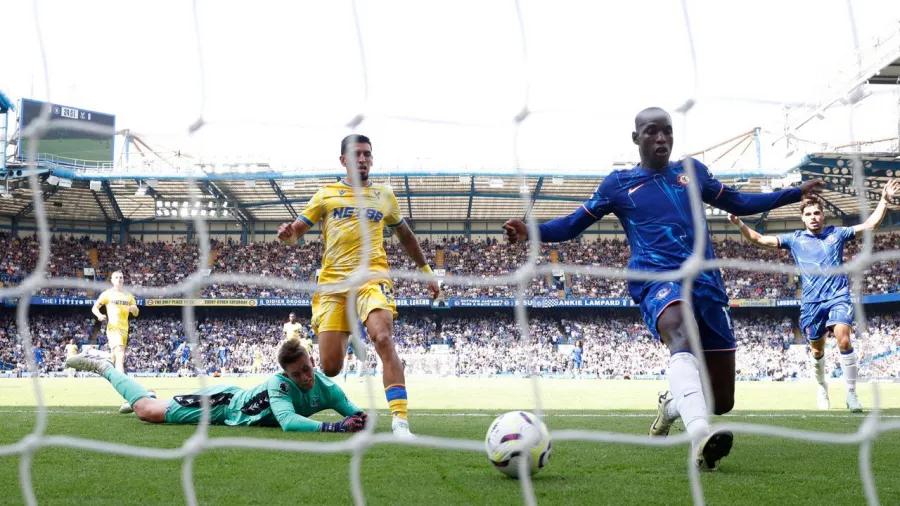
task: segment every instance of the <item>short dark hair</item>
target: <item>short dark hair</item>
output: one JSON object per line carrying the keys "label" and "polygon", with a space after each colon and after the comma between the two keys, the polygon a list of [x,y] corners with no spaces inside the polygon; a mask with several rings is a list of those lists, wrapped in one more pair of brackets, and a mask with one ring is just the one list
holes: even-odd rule
{"label": "short dark hair", "polygon": [[302,346],[298,340],[290,339],[285,342],[281,347],[278,353],[278,362],[282,369],[286,370],[287,366],[296,362],[306,356],[308,356],[308,353],[304,346]]}
{"label": "short dark hair", "polygon": [[353,144],[362,143],[367,143],[371,146],[372,145],[371,141],[367,136],[363,135],[356,134],[352,134],[343,138],[341,142],[341,155],[346,154],[347,149],[349,145]]}
{"label": "short dark hair", "polygon": [[815,196],[810,196],[801,201],[800,206],[800,212],[802,216],[806,207],[817,206],[820,211],[824,213],[824,203],[819,197]]}

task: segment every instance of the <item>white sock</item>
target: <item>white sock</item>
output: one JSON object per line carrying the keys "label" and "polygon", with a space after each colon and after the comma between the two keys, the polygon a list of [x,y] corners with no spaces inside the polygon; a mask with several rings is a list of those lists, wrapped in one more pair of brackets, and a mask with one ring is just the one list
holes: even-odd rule
{"label": "white sock", "polygon": [[848,392],[855,392],[856,386],[856,381],[858,370],[858,358],[853,347],[848,352],[840,351],[840,360],[842,367],[843,374]]}
{"label": "white sock", "polygon": [[817,358],[813,355],[812,359],[814,367],[816,381],[820,384],[825,384],[825,367],[824,352],[821,357]]}
{"label": "white sock", "polygon": [[686,429],[694,440],[709,434],[709,416],[701,382],[697,359],[691,354],[684,351],[671,355],[667,372],[669,384],[674,400],[669,406],[674,406],[677,414],[681,416]]}

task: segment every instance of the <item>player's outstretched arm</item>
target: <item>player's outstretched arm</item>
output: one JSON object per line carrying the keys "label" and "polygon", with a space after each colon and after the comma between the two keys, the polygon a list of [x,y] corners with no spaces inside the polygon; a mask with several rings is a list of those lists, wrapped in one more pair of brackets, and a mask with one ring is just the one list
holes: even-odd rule
{"label": "player's outstretched arm", "polygon": [[[415,235],[404,219],[399,225],[393,227],[393,231],[397,236],[401,244],[409,256],[416,264],[419,270],[427,274],[433,274],[433,270],[427,262]],[[440,293],[440,288],[436,279],[428,279],[427,286],[433,298],[437,298]]]}
{"label": "player's outstretched arm", "polygon": [[756,246],[764,248],[779,248],[779,241],[777,237],[768,235],[763,235],[754,230],[749,228],[740,218],[730,213],[728,217],[732,224],[738,227],[742,235],[747,241]]}
{"label": "player's outstretched arm", "polygon": [[356,415],[349,416],[338,422],[320,422],[307,418],[296,413],[292,400],[288,394],[276,387],[268,389],[271,410],[284,432],[356,432],[362,430],[365,424],[364,419]]}
{"label": "player's outstretched arm", "polygon": [[303,218],[299,218],[291,223],[284,223],[279,226],[277,238],[282,242],[290,245],[294,244],[310,230],[311,226]]}
{"label": "player's outstretched arm", "polygon": [[[565,217],[555,219],[538,226],[538,242],[564,242],[575,238],[598,220],[586,211],[584,207],[579,207],[576,211]],[[512,219],[503,224],[503,228],[510,243],[525,242],[528,238],[527,226],[524,221],[520,219]]]}
{"label": "player's outstretched arm", "polygon": [[284,223],[279,226],[277,238],[281,241],[289,245],[293,245],[309,231],[314,224],[320,221],[324,213],[323,196],[323,190],[320,189],[310,200],[303,212],[291,223]]}
{"label": "player's outstretched arm", "polygon": [[798,187],[771,193],[743,193],[725,185],[714,178],[708,168],[698,161],[694,161],[696,168],[696,173],[701,182],[701,193],[703,202],[737,216],[743,216],[757,214],[801,201],[805,197],[819,195],[826,184],[820,179],[808,180]]}
{"label": "player's outstretched arm", "polygon": [[887,203],[900,193],[900,181],[894,179],[890,179],[883,189],[881,198],[876,208],[866,221],[859,225],[852,227],[856,237],[860,237],[866,230],[873,230],[877,228],[885,217],[887,209]]}

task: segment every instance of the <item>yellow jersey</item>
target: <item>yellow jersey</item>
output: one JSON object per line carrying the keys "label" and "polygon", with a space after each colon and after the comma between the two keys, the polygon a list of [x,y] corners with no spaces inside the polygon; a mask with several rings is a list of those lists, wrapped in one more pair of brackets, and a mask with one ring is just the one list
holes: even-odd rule
{"label": "yellow jersey", "polygon": [[319,284],[327,284],[343,281],[360,265],[363,248],[362,234],[359,229],[359,217],[363,218],[368,230],[371,256],[369,263],[369,272],[388,272],[389,268],[383,244],[384,226],[396,227],[402,224],[404,220],[395,195],[390,187],[382,184],[370,184],[361,190],[365,209],[357,210],[354,188],[342,180],[324,186],[314,195],[299,218],[312,227],[321,220],[324,246]]}
{"label": "yellow jersey", "polygon": [[283,327],[284,331],[285,339],[295,339],[299,338],[302,329],[302,325],[298,322],[294,323],[286,322]]}
{"label": "yellow jersey", "polygon": [[305,337],[307,338],[300,338],[300,344],[306,349],[308,354],[312,355],[312,346],[313,342],[311,338]]}
{"label": "yellow jersey", "polygon": [[129,327],[128,321],[129,317],[129,306],[137,304],[132,294],[118,291],[114,289],[106,289],[99,297],[97,301],[100,305],[105,305],[107,310],[107,332],[112,331],[120,332],[123,336],[127,336]]}

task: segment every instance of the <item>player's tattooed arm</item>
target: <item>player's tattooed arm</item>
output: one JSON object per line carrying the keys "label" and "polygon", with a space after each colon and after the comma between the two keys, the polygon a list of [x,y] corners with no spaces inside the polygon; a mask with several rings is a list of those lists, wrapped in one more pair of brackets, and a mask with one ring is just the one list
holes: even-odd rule
{"label": "player's tattooed arm", "polygon": [[881,199],[873,212],[864,223],[854,226],[853,230],[857,238],[863,234],[865,230],[873,230],[877,228],[885,217],[888,203],[894,198],[900,194],[900,181],[894,179],[890,179],[883,189]]}
{"label": "player's tattooed arm", "polygon": [[732,224],[738,227],[742,235],[747,241],[756,246],[764,248],[779,248],[779,241],[777,237],[768,235],[763,235],[750,228],[738,217],[730,213],[728,217]]}

